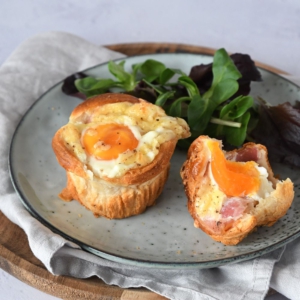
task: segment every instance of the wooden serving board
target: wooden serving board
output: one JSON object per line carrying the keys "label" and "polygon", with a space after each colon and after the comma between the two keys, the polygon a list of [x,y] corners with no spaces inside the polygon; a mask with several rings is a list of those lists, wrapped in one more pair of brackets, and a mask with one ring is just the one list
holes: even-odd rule
{"label": "wooden serving board", "polygon": [[[65,299],[86,299],[91,300],[95,299],[100,300],[129,300],[133,299],[138,300],[161,300],[166,298],[156,294],[144,288],[134,289],[123,289],[116,286],[111,286],[104,283],[101,279],[94,277],[87,279],[80,279],[63,276],[54,276],[46,270],[44,266],[32,253],[28,243],[27,237],[23,230],[11,222],[0,212],[0,267],[4,270],[18,279],[42,291],[57,297]],[[209,48],[183,44],[161,43],[134,43],[130,44],[109,45],[107,48],[123,53],[129,56],[140,54],[161,53],[189,53],[212,54],[216,51]],[[286,74],[285,72],[261,63],[256,63],[256,65],[276,73]]]}

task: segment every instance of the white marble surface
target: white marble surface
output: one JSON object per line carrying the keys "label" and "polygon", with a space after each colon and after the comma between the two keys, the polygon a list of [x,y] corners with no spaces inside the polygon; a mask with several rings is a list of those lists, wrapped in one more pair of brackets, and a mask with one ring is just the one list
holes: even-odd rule
{"label": "white marble surface", "polygon": [[[229,52],[241,52],[250,54],[252,58],[283,70],[293,75],[300,77],[300,65],[299,61],[300,49],[300,0],[224,0],[153,0],[149,1],[131,0],[124,1],[120,0],[50,0],[1,0],[0,5],[0,65],[17,46],[28,38],[38,33],[49,31],[67,31],[78,35],[90,41],[100,45],[131,42],[172,42],[199,45],[215,48],[225,47]],[[35,299],[44,300],[56,299],[20,282],[0,269],[0,298],[9,300],[16,299],[20,300]],[[266,298],[270,300],[280,300],[287,299],[280,295],[276,295]]]}

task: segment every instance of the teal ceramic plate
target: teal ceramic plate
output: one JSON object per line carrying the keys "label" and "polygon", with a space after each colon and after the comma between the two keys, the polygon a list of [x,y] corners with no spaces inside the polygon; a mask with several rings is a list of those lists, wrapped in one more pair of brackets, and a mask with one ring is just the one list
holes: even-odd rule
{"label": "teal ceramic plate", "polygon": [[[80,103],[79,99],[64,95],[61,91],[62,83],[59,83],[39,98],[23,117],[16,130],[12,141],[10,153],[10,171],[13,184],[24,206],[42,223],[53,231],[78,244],[85,250],[110,260],[127,264],[161,268],[209,268],[256,257],[273,250],[300,236],[300,220],[299,216],[300,206],[300,186],[299,173],[283,165],[272,164],[276,174],[280,174],[282,178],[290,177],[295,183],[295,200],[288,213],[271,228],[260,228],[236,246],[225,246],[214,241],[200,230],[195,228],[186,206],[187,201],[179,173],[180,168],[186,157],[186,152],[176,151],[172,159],[170,176],[162,194],[158,199],[156,205],[140,215],[121,220],[110,220],[103,218],[96,218],[76,201],[65,203],[56,196],[66,184],[65,172],[58,164],[51,148],[51,140],[57,129],[68,122],[69,115],[75,106]],[[252,84],[251,95],[262,97],[275,105],[283,100],[293,102],[300,99],[300,88],[276,74],[260,69],[264,81]],[[127,58],[125,66],[129,69],[131,65],[152,58],[164,62],[168,67],[181,69],[188,74],[191,67],[197,64],[212,62],[212,56],[193,54],[178,54],[172,53],[137,56]],[[101,77],[110,77],[106,63],[89,69],[85,73]]]}

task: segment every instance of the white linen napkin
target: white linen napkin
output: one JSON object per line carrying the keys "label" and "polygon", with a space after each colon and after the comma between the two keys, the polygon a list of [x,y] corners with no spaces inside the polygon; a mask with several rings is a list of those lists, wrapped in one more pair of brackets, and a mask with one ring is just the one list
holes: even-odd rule
{"label": "white linen napkin", "polygon": [[123,55],[92,44],[71,34],[59,32],[50,32],[33,37],[22,44],[17,49],[0,68],[0,176],[0,210],[13,222],[22,228],[27,234],[30,246],[35,256],[40,259],[51,273],[57,275],[66,275],[81,278],[85,278],[96,275],[108,284],[113,284],[124,288],[135,287],[145,287],[168,298],[182,300],[203,299],[237,300],[264,299],[270,286],[281,293],[292,299],[297,299],[300,293],[300,288],[298,282],[300,275],[300,243],[299,239],[271,253],[252,260],[211,269],[175,270],[163,270],[142,268],[125,265],[106,260],[81,250],[79,246],[50,231],[31,216],[23,206],[13,188],[9,178],[7,164],[9,147],[12,135],[21,117],[35,100],[44,92],[56,83],[73,73],[103,62],[124,56]]}

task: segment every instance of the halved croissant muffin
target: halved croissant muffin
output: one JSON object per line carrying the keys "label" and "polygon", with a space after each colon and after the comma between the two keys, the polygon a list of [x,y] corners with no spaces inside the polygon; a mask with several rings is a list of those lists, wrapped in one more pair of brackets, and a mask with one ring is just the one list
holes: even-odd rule
{"label": "halved croissant muffin", "polygon": [[267,150],[262,144],[246,143],[242,148],[228,152],[222,151],[222,145],[220,141],[204,136],[200,136],[190,146],[187,159],[180,170],[188,200],[188,209],[194,220],[194,226],[200,228],[215,240],[227,245],[235,245],[242,241],[249,233],[259,226],[271,226],[288,211],[294,197],[293,184],[289,178],[282,182],[275,178],[267,157]]}
{"label": "halved croissant muffin", "polygon": [[74,109],[70,116],[68,124],[58,130],[53,138],[52,146],[59,163],[67,172],[67,186],[59,195],[64,201],[76,200],[93,212],[95,216],[104,216],[108,218],[123,218],[142,213],[147,207],[153,205],[160,194],[167,179],[170,159],[174,151],[178,139],[188,137],[190,134],[188,126],[184,120],[167,116],[162,108],[145,101],[126,94],[108,93],[91,98],[83,102]]}

